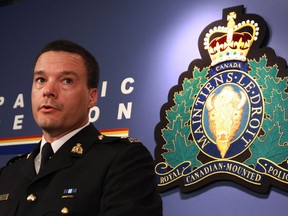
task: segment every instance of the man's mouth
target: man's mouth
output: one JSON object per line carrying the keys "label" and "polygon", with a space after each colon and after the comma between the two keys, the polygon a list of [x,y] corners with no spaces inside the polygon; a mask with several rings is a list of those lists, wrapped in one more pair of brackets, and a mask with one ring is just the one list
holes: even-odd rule
{"label": "man's mouth", "polygon": [[50,105],[44,104],[42,105],[41,105],[39,109],[43,111],[49,111],[57,109],[56,108]]}
{"label": "man's mouth", "polygon": [[40,110],[46,112],[50,112],[54,110],[61,110],[62,107],[61,104],[60,104],[56,102],[51,100],[50,102],[46,101],[44,101],[39,105],[38,110]]}

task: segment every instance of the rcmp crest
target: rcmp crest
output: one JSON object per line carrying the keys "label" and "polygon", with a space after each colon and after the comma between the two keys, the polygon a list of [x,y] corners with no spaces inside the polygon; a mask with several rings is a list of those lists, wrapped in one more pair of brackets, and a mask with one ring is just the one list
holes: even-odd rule
{"label": "rcmp crest", "polygon": [[276,56],[274,50],[265,46],[268,40],[267,28],[264,19],[258,15],[252,14],[245,14],[243,5],[223,10],[223,18],[208,25],[200,35],[198,44],[202,59],[192,61],[187,71],[181,74],[178,85],[171,88],[167,103],[163,105],[160,113],[162,118],[155,128],[155,136],[157,144],[155,151],[156,164],[155,169],[159,191],[164,191],[179,186],[182,192],[190,192],[217,180],[230,180],[257,192],[267,193],[271,185],[288,192],[288,168],[287,164],[288,152],[288,91],[287,82],[288,72],[286,62],[283,58]]}

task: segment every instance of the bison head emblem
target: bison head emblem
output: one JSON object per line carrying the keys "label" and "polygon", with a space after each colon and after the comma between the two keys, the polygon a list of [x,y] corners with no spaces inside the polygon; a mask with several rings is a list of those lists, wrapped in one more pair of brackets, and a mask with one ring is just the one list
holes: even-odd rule
{"label": "bison head emblem", "polygon": [[226,86],[217,94],[212,94],[207,98],[206,105],[208,112],[209,125],[211,132],[214,137],[216,141],[216,145],[219,151],[222,158],[224,158],[228,150],[235,135],[240,127],[243,111],[244,107],[246,103],[246,96],[241,90],[240,93],[236,92],[232,86]]}

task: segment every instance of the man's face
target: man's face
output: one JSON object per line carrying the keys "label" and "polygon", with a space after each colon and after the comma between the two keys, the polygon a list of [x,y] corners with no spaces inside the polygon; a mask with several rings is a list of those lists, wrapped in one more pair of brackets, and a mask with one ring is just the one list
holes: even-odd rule
{"label": "man's face", "polygon": [[59,51],[49,51],[41,54],[35,65],[31,97],[32,103],[32,110],[34,118],[39,127],[42,128],[44,134],[57,139],[88,122],[88,117],[89,109],[95,105],[97,101],[97,88],[88,89],[87,84],[88,74],[82,57],[76,54]]}

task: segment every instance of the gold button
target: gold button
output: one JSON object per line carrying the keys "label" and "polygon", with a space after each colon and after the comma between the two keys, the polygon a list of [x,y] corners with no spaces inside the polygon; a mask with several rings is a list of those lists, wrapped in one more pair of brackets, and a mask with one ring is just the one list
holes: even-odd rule
{"label": "gold button", "polygon": [[98,139],[101,140],[105,137],[101,134],[101,135],[98,136]]}
{"label": "gold button", "polygon": [[27,197],[27,201],[34,202],[35,201],[37,197],[33,194],[31,194]]}
{"label": "gold button", "polygon": [[67,207],[63,207],[65,208],[62,208],[61,213],[64,214],[68,214],[69,213],[69,209]]}

